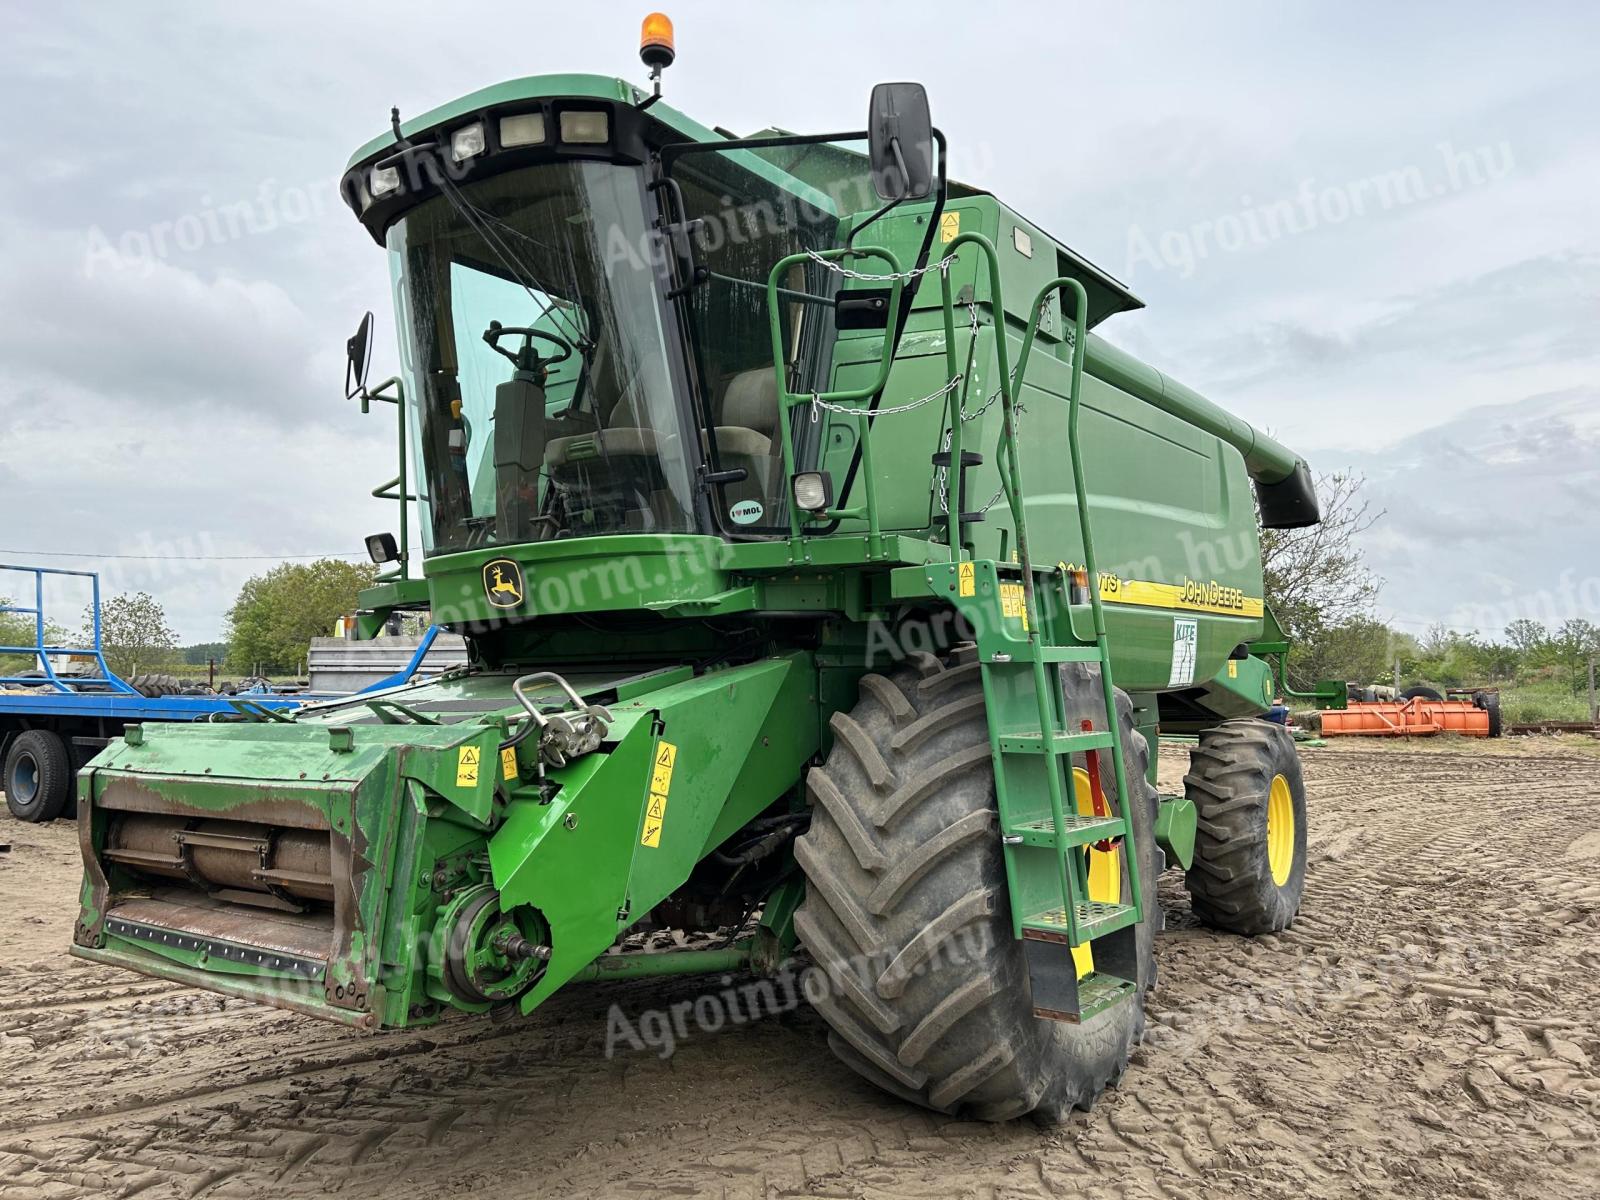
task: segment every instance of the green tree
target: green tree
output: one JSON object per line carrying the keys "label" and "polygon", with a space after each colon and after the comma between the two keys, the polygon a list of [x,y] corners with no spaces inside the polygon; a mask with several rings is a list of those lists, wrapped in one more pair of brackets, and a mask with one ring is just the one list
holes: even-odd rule
{"label": "green tree", "polygon": [[[120,594],[102,602],[100,614],[102,652],[109,667],[119,675],[125,676],[171,666],[177,658],[177,636],[167,624],[163,607],[147,592]],[[91,645],[93,637],[93,609],[91,604],[84,611],[84,645]]]}
{"label": "green tree", "polygon": [[229,650],[227,642],[207,642],[193,644],[182,648],[183,662],[188,665],[205,665],[213,658],[221,661],[226,659]]}
{"label": "green tree", "polygon": [[1389,678],[1395,634],[1384,623],[1372,618],[1356,618],[1341,625],[1318,629],[1315,637],[1306,643],[1296,643],[1289,660],[1293,682],[1305,684],[1315,680],[1338,679],[1365,684]]}
{"label": "green tree", "polygon": [[1420,652],[1426,659],[1443,659],[1451,653],[1456,645],[1460,635],[1441,623],[1436,622],[1429,625],[1420,639]]}
{"label": "green tree", "polygon": [[1293,530],[1262,529],[1261,542],[1265,598],[1294,646],[1287,661],[1291,682],[1303,687],[1320,678],[1364,679],[1376,645],[1387,647],[1389,631],[1374,620],[1371,612],[1382,582],[1367,566],[1359,538],[1384,514],[1374,513],[1362,495],[1365,478],[1348,472],[1318,476],[1317,489],[1322,516],[1319,525]]}
{"label": "green tree", "polygon": [[[0,645],[32,645],[35,640],[32,619],[26,615],[0,612]],[[0,654],[0,675],[11,675],[30,668],[32,664],[29,656]],[[0,595],[0,609],[13,606],[15,601]]]}
{"label": "green tree", "polygon": [[246,581],[229,613],[228,669],[241,672],[263,669],[295,669],[307,656],[311,637],[332,635],[337,618],[355,611],[359,591],[370,584],[377,569],[369,563],[357,564],[334,559],[324,559],[309,563],[285,563]]}
{"label": "green tree", "polygon": [[1446,687],[1461,687],[1481,682],[1485,672],[1483,667],[1484,647],[1475,632],[1461,633],[1436,624],[1429,627],[1422,639],[1416,656],[1404,663],[1406,680]]}
{"label": "green tree", "polygon": [[1506,627],[1505,632],[1508,641],[1521,657],[1527,656],[1548,644],[1549,636],[1545,626],[1541,623],[1527,618],[1522,618],[1514,621]]}
{"label": "green tree", "polygon": [[1515,645],[1503,643],[1485,643],[1477,646],[1477,675],[1479,681],[1489,683],[1512,682],[1516,678],[1521,656]]}
{"label": "green tree", "polygon": [[[0,612],[0,645],[31,646],[36,644],[35,618],[30,614]],[[0,654],[0,675],[14,675],[37,668],[36,656],[30,653],[20,654]],[[45,631],[45,642],[58,645],[66,641],[65,631],[47,623]],[[16,602],[5,596],[0,596],[0,609],[14,607]]]}
{"label": "green tree", "polygon": [[1591,657],[1600,656],[1600,628],[1585,619],[1573,618],[1563,623],[1550,639],[1550,646],[1556,662],[1567,674],[1575,692],[1586,686],[1587,665]]}

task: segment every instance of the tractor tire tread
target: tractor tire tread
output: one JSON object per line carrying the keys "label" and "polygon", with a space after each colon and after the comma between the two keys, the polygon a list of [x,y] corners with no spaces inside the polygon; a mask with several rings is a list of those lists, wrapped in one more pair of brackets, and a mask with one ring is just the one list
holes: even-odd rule
{"label": "tractor tire tread", "polygon": [[[1123,1070],[1145,1027],[1142,998],[1077,1027],[1034,1017],[1024,954],[1012,935],[998,827],[980,663],[957,656],[952,665],[917,658],[891,673],[865,676],[856,707],[831,719],[836,741],[824,764],[809,772],[812,826],[796,843],[795,856],[810,885],[794,920],[801,944],[830,985],[822,998],[806,993],[831,1029],[829,1044],[838,1059],[883,1090],[924,1107],[998,1122],[1032,1113],[1041,1122],[1061,1121],[1075,1107],[1084,1107]],[[1128,750],[1130,797],[1149,823],[1154,821],[1155,795],[1147,780],[1149,746],[1133,727],[1131,704],[1119,692],[1116,716]],[[1142,861],[1149,929],[1160,928],[1153,852]],[[1141,926],[1141,982],[1154,984],[1154,964]],[[1142,828],[1139,846],[1155,846],[1149,828]],[[908,721],[901,699],[916,710]]]}
{"label": "tractor tire tread", "polygon": [[[1299,906],[1305,871],[1305,820],[1303,782],[1293,741],[1282,727],[1258,718],[1229,721],[1203,732],[1191,756],[1191,771],[1184,776],[1185,793],[1197,810],[1197,835],[1193,862],[1185,876],[1193,911],[1203,924],[1222,930],[1247,935],[1281,931],[1291,925]],[[1272,878],[1266,852],[1266,811],[1270,781],[1280,772],[1288,779],[1296,807],[1295,857],[1289,878],[1281,888]]]}

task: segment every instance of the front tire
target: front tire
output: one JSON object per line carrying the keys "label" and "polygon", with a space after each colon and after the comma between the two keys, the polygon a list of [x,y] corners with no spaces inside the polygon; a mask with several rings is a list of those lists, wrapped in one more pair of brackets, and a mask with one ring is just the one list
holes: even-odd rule
{"label": "front tire", "polygon": [[[795,850],[809,886],[795,923],[802,942],[826,978],[825,996],[812,1001],[831,1028],[829,1046],[846,1065],[890,1093],[931,1109],[997,1122],[1031,1113],[1040,1121],[1060,1121],[1075,1107],[1086,1107],[1121,1074],[1144,1029],[1143,992],[1154,983],[1153,934],[1160,924],[1153,831],[1156,797],[1147,780],[1148,745],[1133,728],[1131,706],[1120,691],[1117,696],[1146,917],[1137,929],[1140,987],[1132,999],[1079,1025],[1035,1018],[1023,945],[1013,938],[981,676],[976,660],[948,665],[923,655],[912,669],[863,677],[857,707],[833,717],[834,744],[825,764],[807,776],[814,820]],[[1079,664],[1063,667],[1068,712],[1105,719],[1098,676]],[[1103,783],[1115,795],[1110,755],[1102,755]]]}
{"label": "front tire", "polygon": [[59,736],[46,730],[32,730],[19,734],[13,741],[5,759],[3,778],[8,810],[16,819],[32,823],[47,823],[62,815],[71,794],[73,775],[68,750]]}
{"label": "front tire", "polygon": [[1198,827],[1194,860],[1186,875],[1193,911],[1203,923],[1222,930],[1251,935],[1288,929],[1299,909],[1305,883],[1307,817],[1302,771],[1293,739],[1284,727],[1261,719],[1234,720],[1203,732],[1191,757],[1191,771],[1184,779],[1187,798],[1197,807]]}

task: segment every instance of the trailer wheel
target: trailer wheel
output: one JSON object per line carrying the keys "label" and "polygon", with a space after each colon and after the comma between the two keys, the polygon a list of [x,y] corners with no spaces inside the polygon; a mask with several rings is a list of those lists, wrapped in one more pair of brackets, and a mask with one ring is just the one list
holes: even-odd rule
{"label": "trailer wheel", "polygon": [[1283,930],[1290,925],[1299,909],[1305,882],[1307,817],[1301,766],[1291,735],[1281,726],[1259,719],[1231,721],[1202,733],[1184,781],[1186,794],[1199,813],[1194,862],[1185,876],[1194,912],[1204,923],[1218,929],[1249,935]]}
{"label": "trailer wheel", "polygon": [[1488,719],[1488,738],[1500,738],[1503,733],[1503,724],[1499,696],[1497,692],[1480,691],[1473,695],[1473,704],[1487,713]]}
{"label": "trailer wheel", "polygon": [[1445,697],[1437,690],[1427,686],[1418,685],[1405,690],[1400,694],[1403,700],[1421,699],[1432,701],[1442,701]]}
{"label": "trailer wheel", "polygon": [[29,823],[47,823],[62,815],[71,791],[73,774],[66,746],[56,734],[42,730],[31,730],[18,735],[13,741],[4,763],[4,787],[8,809],[15,818]]}
{"label": "trailer wheel", "polygon": [[[885,1090],[924,1107],[997,1122],[1031,1113],[1041,1123],[1063,1120],[1074,1107],[1088,1108],[1107,1085],[1118,1080],[1144,1030],[1144,991],[1154,983],[1153,934],[1161,925],[1153,826],[1157,795],[1147,782],[1148,745],[1132,725],[1131,704],[1118,692],[1117,715],[1124,742],[1146,918],[1138,929],[1140,989],[1133,999],[1080,1025],[1035,1018],[1023,946],[1012,933],[980,669],[975,661],[947,665],[923,655],[914,670],[863,677],[856,708],[833,717],[834,745],[825,763],[808,774],[813,823],[795,848],[809,888],[795,919],[799,937],[819,969],[806,993],[831,1028],[829,1046],[850,1068]],[[1097,674],[1078,663],[1061,669],[1070,712],[1105,720]],[[1115,794],[1109,754],[1102,763],[1103,783]]]}

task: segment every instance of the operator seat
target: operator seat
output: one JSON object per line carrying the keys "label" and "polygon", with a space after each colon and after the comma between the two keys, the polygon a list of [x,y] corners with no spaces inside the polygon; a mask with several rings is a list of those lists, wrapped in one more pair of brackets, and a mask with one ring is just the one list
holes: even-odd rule
{"label": "operator seat", "polygon": [[549,439],[544,460],[551,471],[557,471],[570,463],[617,456],[655,457],[657,450],[657,433],[652,429],[641,425],[625,403],[618,403],[598,430]]}
{"label": "operator seat", "polygon": [[777,379],[771,366],[741,372],[732,376],[724,390],[719,411],[720,419],[714,430],[720,464],[723,469],[745,468],[761,496],[769,495],[769,485],[782,447],[777,438],[778,408]]}
{"label": "operator seat", "polygon": [[579,483],[590,471],[599,470],[601,475],[590,483],[611,498],[603,504],[615,507],[610,520],[620,520],[626,529],[639,532],[681,527],[683,498],[674,495],[666,466],[682,452],[674,433],[655,429],[650,419],[648,384],[657,377],[648,364],[636,367],[614,402],[599,411],[597,425],[586,428],[571,418],[561,420],[558,427],[564,435],[548,439],[545,454],[546,469],[554,485]]}

